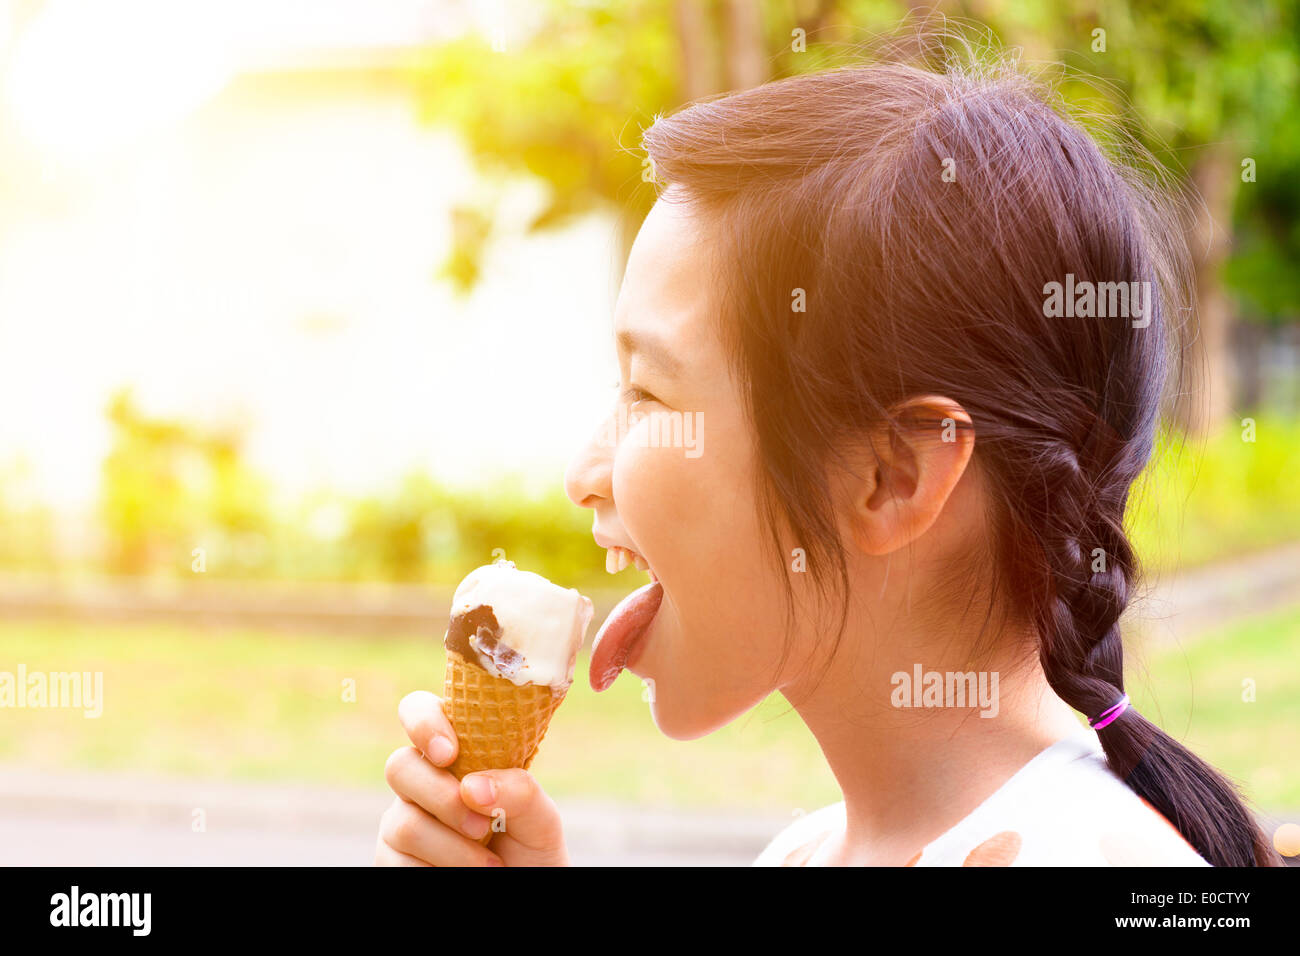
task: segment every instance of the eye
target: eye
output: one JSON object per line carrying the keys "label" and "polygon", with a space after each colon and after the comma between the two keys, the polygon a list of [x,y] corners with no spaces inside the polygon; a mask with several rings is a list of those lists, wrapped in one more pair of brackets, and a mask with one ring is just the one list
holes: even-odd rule
{"label": "eye", "polygon": [[622,400],[630,404],[637,404],[643,402],[648,402],[659,403],[659,400],[652,394],[640,387],[635,385],[630,385],[622,392]]}

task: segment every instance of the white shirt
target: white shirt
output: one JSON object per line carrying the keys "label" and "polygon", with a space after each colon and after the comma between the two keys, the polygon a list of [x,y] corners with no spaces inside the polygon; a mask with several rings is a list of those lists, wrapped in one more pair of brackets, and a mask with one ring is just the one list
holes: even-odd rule
{"label": "white shirt", "polygon": [[[1103,750],[1094,730],[1086,727],[1041,751],[961,821],[926,846],[907,866],[1209,866],[1176,829],[1107,766]],[[754,862],[755,866],[803,865],[828,833],[845,827],[845,806],[842,801],[801,817],[781,831]]]}

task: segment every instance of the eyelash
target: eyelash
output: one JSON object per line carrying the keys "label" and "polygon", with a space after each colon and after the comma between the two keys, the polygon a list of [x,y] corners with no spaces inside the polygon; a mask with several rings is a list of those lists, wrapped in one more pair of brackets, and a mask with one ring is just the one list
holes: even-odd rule
{"label": "eyelash", "polygon": [[[655,396],[639,386],[634,385],[630,385],[625,389],[623,389],[620,396],[622,400],[632,404],[639,402],[645,401],[658,403],[660,401]],[[616,383],[615,388],[621,387],[621,383]]]}

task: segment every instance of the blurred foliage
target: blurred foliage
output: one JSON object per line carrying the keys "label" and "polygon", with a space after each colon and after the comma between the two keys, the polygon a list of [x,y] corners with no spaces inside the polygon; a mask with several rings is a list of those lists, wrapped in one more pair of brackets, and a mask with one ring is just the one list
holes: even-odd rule
{"label": "blurred foliage", "polygon": [[[1077,0],[1043,4],[1042,30],[1063,50],[1066,65],[1096,79],[1066,84],[1064,93],[1094,108],[1102,90],[1109,106],[1172,172],[1211,192],[1226,190],[1232,222],[1219,223],[1235,236],[1223,277],[1232,297],[1251,306],[1241,317],[1300,317],[1300,287],[1294,266],[1299,249],[1295,212],[1300,200],[1300,46],[1300,11],[1295,4],[1256,0],[1229,3],[1182,0],[1153,4],[1111,0]],[[1223,182],[1207,185],[1197,166],[1213,164],[1216,152],[1223,152]],[[1093,51],[1091,28],[1106,29],[1106,51]],[[1243,179],[1243,160],[1254,160],[1253,178]]]}
{"label": "blurred foliage", "polygon": [[49,506],[40,502],[31,469],[27,462],[20,459],[0,467],[0,567],[20,567],[27,570],[52,571],[58,564],[54,513]]}
{"label": "blurred foliage", "polygon": [[526,567],[575,586],[603,580],[603,555],[590,538],[590,515],[572,505],[558,485],[544,495],[528,491],[523,475],[501,475],[488,486],[452,490],[420,472],[408,475],[394,487],[354,499],[322,491],[278,510],[270,499],[270,484],[242,460],[239,435],[231,430],[205,430],[190,424],[145,416],[126,391],[116,394],[107,413],[113,427],[113,444],[103,464],[100,515],[107,541],[103,564],[115,573],[185,576],[195,570],[194,549],[203,549],[203,572],[218,577],[456,583],[469,569],[502,555]]}
{"label": "blurred foliage", "polygon": [[[268,497],[269,484],[242,461],[237,435],[208,433],[184,423],[148,419],[123,392],[111,404],[114,444],[104,463],[101,514],[106,540],[105,565],[116,573],[190,574],[194,547],[206,550],[205,573],[224,578],[421,582],[452,585],[472,568],[502,556],[572,587],[592,588],[608,585],[601,552],[591,539],[591,514],[571,504],[557,480],[547,492],[530,491],[524,475],[504,474],[472,488],[451,488],[420,472],[408,475],[394,487],[356,498],[321,491],[277,509]],[[1300,421],[1261,416],[1249,430],[1233,422],[1201,442],[1166,429],[1154,459],[1134,493],[1128,521],[1140,557],[1152,571],[1205,563],[1300,538],[1300,501],[1293,476],[1300,472]],[[20,511],[0,473],[0,525],[11,543],[17,533],[49,536],[49,516],[38,510]],[[33,546],[23,550],[26,568],[48,560],[48,550]],[[13,567],[14,557],[0,551],[0,560]]]}
{"label": "blurred foliage", "polygon": [[[478,162],[482,172],[500,179],[525,173],[550,186],[545,206],[528,225],[529,232],[561,225],[596,208],[625,208],[630,220],[638,223],[653,201],[652,191],[641,189],[641,157],[633,151],[639,140],[638,120],[648,126],[655,108],[674,102],[676,48],[668,4],[655,0],[574,4],[557,0],[538,0],[534,14],[542,14],[546,25],[521,48],[495,52],[485,37],[476,33],[429,50],[418,74],[427,93],[421,101],[424,119],[454,128]],[[452,211],[453,247],[439,274],[465,291],[479,276],[478,261],[490,235],[491,210],[464,202]]]}
{"label": "blurred foliage", "polygon": [[1143,562],[1154,571],[1200,564],[1300,538],[1300,498],[1295,475],[1300,474],[1300,421],[1262,417],[1225,425],[1204,440],[1191,440],[1167,428],[1160,439],[1156,455],[1136,488],[1128,520],[1131,536]]}
{"label": "blurred foliage", "polygon": [[1235,297],[1247,307],[1246,315],[1273,324],[1285,319],[1294,321],[1300,313],[1300,93],[1293,92],[1287,99],[1287,116],[1263,132],[1256,141],[1249,157],[1255,161],[1255,182],[1243,183],[1238,189],[1233,229],[1233,251],[1225,267],[1224,280]]}
{"label": "blurred foliage", "polygon": [[264,535],[269,522],[269,484],[251,473],[242,463],[238,437],[232,430],[206,430],[177,421],[149,418],[138,409],[128,389],[115,393],[107,413],[112,426],[112,445],[102,465],[101,515],[109,540],[107,565],[119,573],[140,573],[161,566],[192,567],[194,548],[225,555],[244,572],[263,573],[269,561]]}
{"label": "blurred foliage", "polygon": [[[1178,178],[1193,182],[1199,164],[1221,149],[1230,151],[1228,196],[1239,241],[1225,275],[1231,292],[1265,317],[1300,315],[1300,281],[1296,277],[1300,150],[1300,12],[1294,3],[1248,0],[1231,3],[1182,0],[1153,4],[1121,0],[1022,0],[1004,3],[943,1],[924,5],[948,17],[951,26],[989,32],[1001,43],[1023,48],[1028,60],[1064,64],[1062,93],[1073,105],[1118,121],[1147,145]],[[640,130],[687,102],[683,73],[687,50],[673,4],[662,0],[545,0],[533,6],[539,27],[520,47],[496,51],[477,33],[431,49],[420,69],[423,117],[455,129],[484,173],[494,176],[527,173],[549,185],[550,198],[531,230],[564,223],[573,215],[603,206],[621,217],[626,239],[654,200],[653,190],[636,188],[641,178]],[[888,0],[756,0],[762,9],[761,55],[771,79],[862,61],[873,40],[901,36],[903,18],[920,5]],[[490,214],[462,207],[454,212],[456,242],[442,273],[467,289],[478,277],[477,261],[490,238]],[[705,24],[723,37],[691,37],[691,49],[730,42],[715,3],[700,2]],[[1256,161],[1256,182],[1241,183],[1239,161],[1248,157]],[[792,32],[805,30],[806,50],[792,50]],[[1104,30],[1104,49],[1097,49],[1097,30]]]}

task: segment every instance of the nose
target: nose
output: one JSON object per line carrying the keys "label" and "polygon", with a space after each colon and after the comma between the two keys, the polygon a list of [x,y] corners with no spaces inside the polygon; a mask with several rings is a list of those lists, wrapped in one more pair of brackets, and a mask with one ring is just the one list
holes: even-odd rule
{"label": "nose", "polygon": [[567,496],[578,506],[596,509],[603,500],[612,499],[612,467],[615,445],[607,437],[609,421],[607,417],[573,458],[566,469],[564,483]]}

